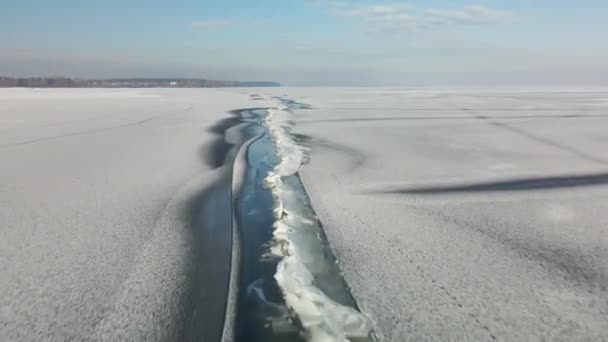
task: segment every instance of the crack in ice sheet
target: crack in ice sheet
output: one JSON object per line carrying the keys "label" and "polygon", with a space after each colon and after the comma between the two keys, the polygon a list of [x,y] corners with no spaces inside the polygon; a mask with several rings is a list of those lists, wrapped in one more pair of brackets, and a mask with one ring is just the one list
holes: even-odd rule
{"label": "crack in ice sheet", "polygon": [[[303,329],[307,340],[315,342],[324,341],[348,341],[352,339],[370,340],[371,330],[367,319],[353,307],[341,304],[331,298],[315,285],[315,277],[309,268],[312,258],[307,253],[306,239],[301,236],[303,229],[310,229],[314,224],[312,218],[306,217],[305,212],[297,207],[301,205],[294,190],[284,179],[297,174],[306,157],[306,151],[293,140],[290,134],[291,124],[291,109],[281,103],[276,108],[269,109],[264,121],[275,145],[280,161],[265,180],[273,195],[275,220],[273,235],[273,244],[270,249],[270,253],[281,258],[276,271],[275,278],[283,294],[286,304]],[[315,266],[323,268],[325,259]],[[316,243],[322,243],[318,239]]]}

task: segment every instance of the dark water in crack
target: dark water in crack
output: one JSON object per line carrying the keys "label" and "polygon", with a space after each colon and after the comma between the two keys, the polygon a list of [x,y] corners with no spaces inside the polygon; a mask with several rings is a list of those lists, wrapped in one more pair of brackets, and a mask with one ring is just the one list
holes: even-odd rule
{"label": "dark water in crack", "polygon": [[[280,161],[272,136],[263,121],[268,111],[261,109],[254,109],[249,113],[256,123],[253,129],[262,134],[247,149],[247,169],[241,191],[235,200],[235,215],[241,238],[241,261],[238,298],[236,308],[236,322],[235,341],[240,342],[273,342],[304,341],[302,330],[296,314],[287,310],[281,290],[275,279],[278,264],[282,259],[268,253],[273,237],[275,218],[273,192],[266,186],[265,179]],[[314,285],[336,303],[357,309],[357,305],[341,273],[327,240],[321,223],[313,210],[307,194],[298,174],[282,177],[283,182],[287,185],[292,196],[291,209],[293,214],[303,218],[301,222],[291,227],[297,232],[290,235],[296,245],[305,252],[300,257],[314,278]],[[294,109],[305,109],[309,107],[291,100],[280,100],[290,111]],[[372,335],[358,341],[373,341]]]}
{"label": "dark water in crack", "polygon": [[[236,200],[235,206],[237,221],[242,239],[240,284],[237,308],[236,341],[266,342],[303,341],[299,335],[299,331],[290,319],[280,291],[274,277],[280,259],[266,255],[273,236],[273,224],[275,220],[273,211],[274,203],[272,194],[265,184],[265,179],[279,161],[270,135],[265,132],[264,128],[260,127],[264,132],[260,137],[249,146],[247,153],[247,170],[241,193]],[[265,113],[257,110],[256,114],[262,119]]]}

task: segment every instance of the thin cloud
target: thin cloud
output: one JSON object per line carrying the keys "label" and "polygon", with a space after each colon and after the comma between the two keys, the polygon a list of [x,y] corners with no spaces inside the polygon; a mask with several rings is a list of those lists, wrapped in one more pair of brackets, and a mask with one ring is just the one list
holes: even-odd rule
{"label": "thin cloud", "polygon": [[228,20],[204,20],[200,21],[195,21],[191,23],[192,28],[213,29],[219,29],[227,27],[233,24],[232,21]]}
{"label": "thin cloud", "polygon": [[482,6],[466,6],[459,8],[436,8],[420,9],[410,4],[394,4],[360,5],[343,2],[333,2],[329,13],[336,16],[358,20],[366,32],[391,32],[416,31],[453,26],[479,26],[503,24],[512,21],[515,17],[514,13],[492,9]]}
{"label": "thin cloud", "polygon": [[345,17],[359,17],[368,19],[377,18],[384,18],[402,14],[415,8],[413,5],[405,4],[385,4],[368,6],[349,4],[351,3],[335,2],[332,5],[334,14]]}
{"label": "thin cloud", "polygon": [[461,9],[430,9],[425,12],[425,15],[428,20],[437,20],[442,23],[447,24],[476,25],[485,25],[500,24],[508,22],[514,19],[514,15],[510,12],[494,10],[481,6],[466,6]]}

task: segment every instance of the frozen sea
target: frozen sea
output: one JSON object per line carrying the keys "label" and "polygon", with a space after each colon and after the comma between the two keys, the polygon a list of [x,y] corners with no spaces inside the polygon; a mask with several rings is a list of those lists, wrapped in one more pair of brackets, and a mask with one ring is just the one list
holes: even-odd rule
{"label": "frozen sea", "polygon": [[228,147],[222,132],[234,122],[230,110],[261,105],[247,94],[208,89],[0,89],[0,341],[40,341],[91,340],[114,341],[218,340],[221,334],[230,264],[230,187],[224,184],[228,166],[221,164]]}
{"label": "frozen sea", "polygon": [[383,88],[270,88],[266,89],[0,89],[0,335],[10,341],[51,340],[220,340],[230,274],[230,238],[222,215],[231,217],[229,175],[231,166],[223,163],[232,144],[226,143],[226,130],[239,124],[231,110],[275,106],[273,95],[311,106],[294,110],[292,134],[308,151],[299,174],[355,300],[380,341],[504,340],[608,341],[608,92],[601,90],[446,90]]}
{"label": "frozen sea", "polygon": [[314,108],[296,112],[295,131],[311,149],[310,161],[300,172],[348,283],[364,312],[370,316],[382,341],[454,340],[553,341],[599,341],[608,339],[608,97],[607,91],[491,91],[391,89],[301,89],[276,89]]}

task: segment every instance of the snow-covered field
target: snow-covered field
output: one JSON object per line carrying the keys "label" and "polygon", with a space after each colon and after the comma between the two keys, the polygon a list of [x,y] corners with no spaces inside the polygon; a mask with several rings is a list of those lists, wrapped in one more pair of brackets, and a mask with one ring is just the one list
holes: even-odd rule
{"label": "snow-covered field", "polygon": [[303,88],[272,91],[311,105],[314,109],[296,111],[296,131],[312,149],[310,163],[302,168],[302,177],[344,273],[361,308],[374,321],[378,335],[389,341],[452,340],[531,340],[596,341],[608,339],[608,93],[413,91],[394,89],[325,89]]}
{"label": "snow-covered field", "polygon": [[313,107],[294,111],[296,140],[310,148],[310,160],[299,173],[361,311],[370,318],[376,335],[384,341],[457,340],[527,340],[600,341],[608,337],[608,92],[500,92],[349,88],[276,88],[272,89],[178,89],[60,90],[0,89],[0,336],[10,341],[86,339],[115,340],[215,340],[222,321],[230,253],[226,236],[212,228],[225,222],[214,221],[198,226],[196,217],[227,210],[220,205],[202,212],[195,207],[201,200],[229,201],[228,188],[216,186],[227,176],[221,158],[226,148],[222,131],[237,122],[227,121],[231,109],[275,106],[276,101],[255,94],[281,96]]}
{"label": "snow-covered field", "polygon": [[[63,90],[1,89],[0,97],[0,341],[67,340],[84,340],[92,338],[117,341],[156,340],[185,340],[185,335],[214,336],[223,316],[224,297],[217,291],[226,285],[222,280],[228,266],[225,254],[215,254],[198,244],[190,213],[198,197],[223,174],[215,159],[224,137],[220,133],[208,131],[233,108],[260,106],[260,101],[251,101],[248,94],[211,89],[171,90],[122,89],[118,90],[68,89]],[[227,249],[220,239],[212,244]],[[220,281],[217,285],[209,273],[215,274]],[[200,270],[207,266],[218,266],[209,270]]]}

